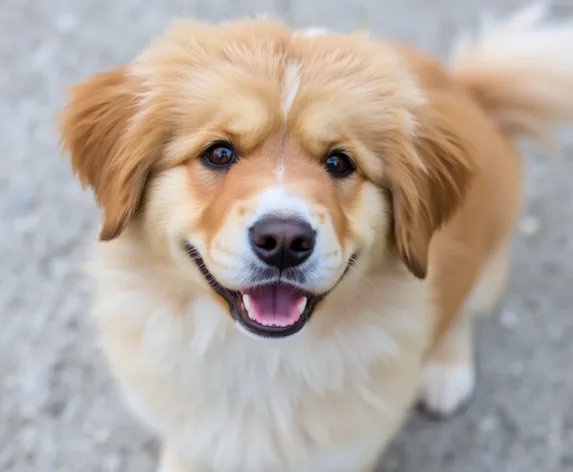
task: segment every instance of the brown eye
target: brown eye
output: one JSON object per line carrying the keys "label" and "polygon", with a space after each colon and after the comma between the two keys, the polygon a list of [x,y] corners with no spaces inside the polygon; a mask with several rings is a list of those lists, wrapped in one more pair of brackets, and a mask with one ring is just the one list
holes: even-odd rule
{"label": "brown eye", "polygon": [[236,154],[231,143],[220,141],[213,144],[203,153],[202,158],[203,162],[210,167],[219,168],[224,168],[229,167],[236,162]]}
{"label": "brown eye", "polygon": [[353,173],[355,169],[349,156],[343,152],[339,151],[332,151],[326,158],[324,162],[326,170],[330,173],[332,177],[340,178],[348,176]]}

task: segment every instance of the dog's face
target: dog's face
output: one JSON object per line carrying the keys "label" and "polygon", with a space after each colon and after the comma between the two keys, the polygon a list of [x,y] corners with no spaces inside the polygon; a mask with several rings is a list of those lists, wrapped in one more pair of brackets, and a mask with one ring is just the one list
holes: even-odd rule
{"label": "dog's face", "polygon": [[105,212],[101,240],[117,238],[128,225],[134,226],[151,250],[165,255],[187,277],[225,304],[234,320],[251,333],[265,337],[285,337],[302,329],[319,303],[335,288],[356,261],[352,276],[360,277],[397,255],[416,277],[425,277],[430,237],[458,206],[471,173],[463,138],[440,108],[421,91],[396,54],[389,47],[362,36],[297,34],[273,22],[261,20],[215,25],[180,23],[125,68],[100,74],[76,86],[62,120],[63,143],[71,152],[73,166],[84,183],[92,187]]}

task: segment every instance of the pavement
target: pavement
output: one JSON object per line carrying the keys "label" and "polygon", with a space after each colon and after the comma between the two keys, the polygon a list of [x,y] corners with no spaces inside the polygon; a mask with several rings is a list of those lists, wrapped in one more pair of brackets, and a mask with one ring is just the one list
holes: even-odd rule
{"label": "pavement", "polygon": [[[91,287],[81,268],[98,214],[89,194],[81,191],[58,148],[53,115],[63,103],[63,88],[89,74],[127,62],[173,18],[184,15],[213,20],[273,11],[294,26],[324,25],[344,32],[367,27],[379,34],[399,36],[443,57],[453,36],[474,23],[484,10],[502,13],[525,2],[515,0],[85,0],[1,0],[0,13],[0,472],[153,472],[156,463],[157,443],[125,411],[95,344],[93,328],[86,313]],[[507,294],[494,315],[480,322],[477,332],[480,383],[473,402],[465,411],[448,422],[432,422],[416,412],[385,458],[379,472],[573,472],[573,190],[570,184],[573,173],[573,130],[560,130],[561,158],[553,159],[536,147],[525,147],[526,187],[523,214],[515,239],[511,277]],[[573,14],[573,0],[563,0],[554,8],[557,15]]]}

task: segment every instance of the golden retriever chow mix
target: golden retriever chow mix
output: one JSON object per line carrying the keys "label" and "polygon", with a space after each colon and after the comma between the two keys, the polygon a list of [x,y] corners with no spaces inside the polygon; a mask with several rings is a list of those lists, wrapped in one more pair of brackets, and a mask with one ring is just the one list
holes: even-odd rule
{"label": "golden retriever chow mix", "polygon": [[522,134],[544,139],[547,125],[573,120],[573,24],[538,24],[543,12],[536,5],[485,29],[482,36],[458,45],[447,67],[408,45],[359,34],[341,34],[320,30],[294,31],[269,19],[241,20],[217,24],[179,21],[126,66],[98,74],[73,87],[60,121],[62,143],[81,182],[91,188],[104,214],[90,269],[96,283],[93,312],[109,364],[134,412],[160,436],[163,445],[160,472],[371,472],[415,401],[435,415],[450,415],[470,399],[475,383],[471,325],[475,316],[490,311],[503,291],[508,265],[508,246],[520,206],[521,162],[514,140]]}

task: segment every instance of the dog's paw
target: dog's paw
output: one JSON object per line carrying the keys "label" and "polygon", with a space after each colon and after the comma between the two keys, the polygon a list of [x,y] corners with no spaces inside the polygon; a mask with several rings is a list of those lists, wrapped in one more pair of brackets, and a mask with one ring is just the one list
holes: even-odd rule
{"label": "dog's paw", "polygon": [[444,419],[453,415],[467,405],[470,401],[475,389],[476,380],[475,367],[471,364],[453,365],[443,365],[431,363],[423,367],[421,374],[418,394],[419,404],[421,408],[424,412],[437,419]]}

